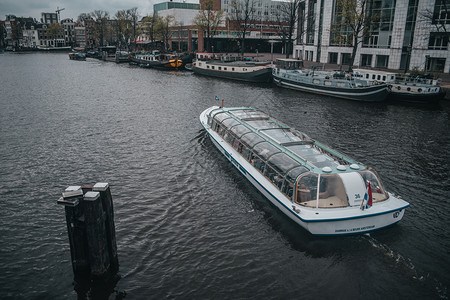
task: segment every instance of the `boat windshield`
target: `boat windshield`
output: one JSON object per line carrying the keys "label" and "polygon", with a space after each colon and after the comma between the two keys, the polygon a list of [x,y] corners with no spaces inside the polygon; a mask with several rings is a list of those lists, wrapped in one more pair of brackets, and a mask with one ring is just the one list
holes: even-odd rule
{"label": "boat windshield", "polygon": [[366,184],[367,186],[367,182],[370,182],[372,193],[373,202],[379,202],[387,199],[388,196],[384,189],[380,179],[376,171],[371,168],[367,168],[369,169],[357,172],[361,175],[361,176]]}
{"label": "boat windshield", "polygon": [[308,172],[300,176],[297,185],[297,190],[295,201],[299,204],[304,206],[322,208],[326,208],[345,207],[349,205],[344,184],[338,174],[324,174],[320,175],[320,183],[318,174]]}

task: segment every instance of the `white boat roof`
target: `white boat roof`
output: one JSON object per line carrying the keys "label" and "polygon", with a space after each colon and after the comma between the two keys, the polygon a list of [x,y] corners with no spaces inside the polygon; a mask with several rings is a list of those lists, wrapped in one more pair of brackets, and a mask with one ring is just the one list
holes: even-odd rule
{"label": "white boat roof", "polygon": [[263,112],[251,107],[237,107],[235,108],[216,108],[212,110],[209,115],[237,136],[244,143],[250,148],[256,149],[258,153],[267,159],[268,158],[277,155],[280,165],[284,162],[286,166],[283,171],[287,172],[292,169],[301,166],[305,166],[311,171],[318,174],[323,173],[341,173],[358,171],[366,169],[365,166],[319,142],[312,139],[302,132],[290,127],[278,120],[269,116]]}

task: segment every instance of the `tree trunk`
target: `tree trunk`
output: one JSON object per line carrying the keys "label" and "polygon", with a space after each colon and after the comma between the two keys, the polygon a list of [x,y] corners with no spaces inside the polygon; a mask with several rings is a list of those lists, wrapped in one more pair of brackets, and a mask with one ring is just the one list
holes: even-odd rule
{"label": "tree trunk", "polygon": [[355,59],[356,54],[358,47],[358,40],[357,35],[354,39],[352,53],[349,64],[349,70],[353,67]]}
{"label": "tree trunk", "polygon": [[244,30],[243,35],[241,41],[241,56],[244,57],[245,47],[245,32]]}

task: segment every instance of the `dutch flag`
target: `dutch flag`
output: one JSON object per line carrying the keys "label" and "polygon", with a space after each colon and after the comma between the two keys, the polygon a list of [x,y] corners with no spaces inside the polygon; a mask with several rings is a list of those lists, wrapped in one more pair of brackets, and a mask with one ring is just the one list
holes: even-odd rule
{"label": "dutch flag", "polygon": [[361,210],[367,209],[371,207],[372,205],[372,191],[370,182],[369,180],[366,189],[366,191],[364,197],[364,198],[361,204]]}

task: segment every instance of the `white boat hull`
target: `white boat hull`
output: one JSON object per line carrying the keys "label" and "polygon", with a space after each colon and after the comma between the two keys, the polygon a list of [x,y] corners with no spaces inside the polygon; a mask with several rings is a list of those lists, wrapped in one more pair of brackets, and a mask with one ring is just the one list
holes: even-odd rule
{"label": "white boat hull", "polygon": [[370,209],[362,210],[357,206],[341,208],[315,208],[305,207],[293,202],[283,194],[263,175],[258,171],[236,151],[220,136],[207,125],[207,115],[210,110],[218,107],[213,107],[206,110],[201,114],[200,119],[201,123],[210,137],[213,143],[217,148],[239,171],[261,193],[274,205],[295,222],[314,235],[338,235],[359,234],[369,232],[393,225],[401,220],[404,214],[405,209],[410,205],[407,202],[397,198],[390,194],[389,199],[380,203],[375,203]]}

